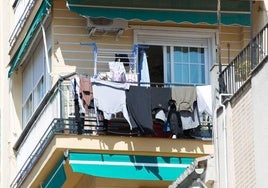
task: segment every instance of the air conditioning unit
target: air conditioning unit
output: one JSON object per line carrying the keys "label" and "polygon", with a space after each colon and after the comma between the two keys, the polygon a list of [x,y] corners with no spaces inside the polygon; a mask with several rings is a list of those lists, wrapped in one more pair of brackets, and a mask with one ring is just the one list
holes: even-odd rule
{"label": "air conditioning unit", "polygon": [[95,28],[97,30],[110,31],[114,31],[123,30],[127,28],[128,26],[128,22],[124,20],[120,19],[115,19],[101,18],[97,18],[87,17],[87,27],[90,29]]}

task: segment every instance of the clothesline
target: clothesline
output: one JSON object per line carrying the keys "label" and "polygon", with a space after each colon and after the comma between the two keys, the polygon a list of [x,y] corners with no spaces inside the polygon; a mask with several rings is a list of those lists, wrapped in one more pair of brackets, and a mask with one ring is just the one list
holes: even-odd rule
{"label": "clothesline", "polygon": [[[112,115],[121,111],[128,122],[131,128],[138,128],[146,130],[152,130],[152,110],[158,108],[163,109],[166,113],[168,110],[168,101],[173,98],[177,103],[177,109],[181,114],[182,125],[184,130],[193,129],[200,125],[200,119],[199,115],[204,112],[209,112],[211,115],[211,105],[206,98],[207,95],[212,94],[208,92],[211,88],[206,86],[197,93],[197,88],[161,88],[151,87],[129,86],[125,84],[87,78],[88,82],[81,82],[81,79],[77,78],[77,83],[81,85],[74,85],[79,86],[76,91],[87,93],[87,97],[80,94],[82,100],[86,101],[88,97],[92,98],[94,102],[95,114],[97,114],[97,109],[102,111],[106,120],[111,119]],[[80,110],[83,109],[83,113],[88,108],[89,102],[84,107],[85,102],[81,101],[80,104]],[[98,123],[98,117],[97,119],[97,125]],[[197,104],[199,105],[197,109]]]}
{"label": "clothesline", "polygon": [[[166,82],[137,82],[131,81],[133,82],[127,81],[123,82],[119,81],[108,81],[111,82],[120,83],[135,84],[133,85],[138,84],[143,84],[147,85],[148,84],[152,86],[181,86],[184,87],[182,86],[190,87],[201,86],[204,84],[192,84],[182,83]],[[68,80],[72,79],[73,76],[78,75],[76,76],[81,76],[94,77],[94,75],[81,74],[74,72],[64,75],[60,75],[60,78],[64,80]]]}

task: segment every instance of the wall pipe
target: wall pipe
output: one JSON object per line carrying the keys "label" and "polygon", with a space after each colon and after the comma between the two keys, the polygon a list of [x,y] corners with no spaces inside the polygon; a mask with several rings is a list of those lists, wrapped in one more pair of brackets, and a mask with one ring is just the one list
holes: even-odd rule
{"label": "wall pipe", "polygon": [[[220,178],[219,167],[219,162],[218,155],[219,157],[218,142],[218,128],[216,119],[217,115],[217,108],[215,108],[213,114],[213,135],[212,140],[214,147],[215,163],[216,163],[215,165],[216,167],[215,172],[215,176],[216,174],[217,178],[215,178],[216,181],[217,179],[219,183]],[[216,186],[217,188],[217,185]]]}
{"label": "wall pipe", "polygon": [[222,107],[223,111],[223,129],[224,143],[223,141],[224,145],[224,150],[225,160],[224,164],[225,168],[225,187],[228,188],[229,181],[227,180],[229,180],[228,175],[228,165],[227,152],[228,154],[227,145],[227,134],[226,117],[226,108],[224,104],[223,103],[222,98],[225,97],[229,97],[233,95],[234,94],[221,93],[219,96],[219,106]]}
{"label": "wall pipe", "polygon": [[43,36],[44,47],[45,51],[46,63],[47,70],[49,75],[51,76],[51,71],[49,63],[49,59],[47,46],[46,37],[45,29],[43,23],[41,23],[42,34]]}

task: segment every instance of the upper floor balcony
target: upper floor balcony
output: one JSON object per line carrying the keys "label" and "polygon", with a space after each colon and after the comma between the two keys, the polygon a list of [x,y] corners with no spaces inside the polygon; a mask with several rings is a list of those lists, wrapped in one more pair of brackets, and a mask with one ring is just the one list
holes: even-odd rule
{"label": "upper floor balcony", "polygon": [[235,93],[251,78],[251,74],[256,70],[259,65],[267,59],[268,53],[268,47],[267,43],[268,39],[268,25],[265,25],[265,26],[251,41],[226,67],[219,76],[220,80],[220,84],[221,90],[224,93],[234,94]]}
{"label": "upper floor balcony", "polygon": [[[134,127],[131,121],[126,119],[126,111],[121,110],[110,117],[104,115],[108,108],[100,106],[102,98],[106,100],[107,104],[111,101],[122,98],[122,91],[127,93],[128,91],[122,89],[123,85],[125,87],[127,83],[121,83],[106,81],[99,81],[91,79],[93,88],[94,98],[87,111],[83,111],[83,101],[82,96],[80,99],[79,90],[75,93],[75,89],[82,88],[82,85],[75,85],[81,83],[77,78],[88,78],[84,75],[72,74],[58,80],[58,81],[51,90],[44,98],[39,106],[31,116],[16,144],[14,148],[17,153],[17,161],[20,169],[12,185],[14,187],[21,184],[29,173],[51,141],[56,135],[69,136],[78,136],[93,137],[95,139],[107,137],[108,138],[112,136],[115,141],[117,135],[119,143],[123,137],[128,137],[132,140],[142,138],[151,139],[161,138],[160,142],[167,143],[169,139],[176,140],[185,140],[189,142],[193,141],[194,143],[211,141],[212,135],[212,117],[207,112],[206,104],[199,105],[202,112],[198,110],[198,101],[206,101],[199,98],[204,95],[210,96],[211,92],[202,92],[202,90],[211,86],[182,86],[170,87],[170,84],[153,83],[161,87],[140,86],[139,84],[129,85],[130,90],[133,86],[139,93],[131,93],[134,96],[126,97],[127,104],[126,105],[128,113],[137,121],[142,121]],[[168,114],[170,110],[168,103],[173,96],[170,95],[177,89],[181,92],[192,91],[197,95],[192,99],[194,108],[193,112],[177,111],[180,119],[181,124],[177,122],[171,122],[167,124],[169,118]],[[101,94],[96,90],[95,86],[103,88]],[[157,104],[160,108],[153,108],[151,104]],[[119,107],[115,102],[115,106],[112,110]],[[144,88],[147,92],[143,92]],[[134,105],[138,105],[136,109]],[[134,100],[134,103],[129,100]],[[98,104],[95,103],[98,99]],[[179,109],[179,104],[176,108]]]}

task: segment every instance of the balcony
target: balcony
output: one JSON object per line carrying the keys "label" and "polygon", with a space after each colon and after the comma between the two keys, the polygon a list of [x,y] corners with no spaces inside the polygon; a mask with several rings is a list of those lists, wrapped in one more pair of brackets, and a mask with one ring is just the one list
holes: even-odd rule
{"label": "balcony", "polygon": [[232,94],[236,93],[247,81],[251,76],[252,72],[263,62],[267,59],[268,53],[268,47],[267,43],[268,39],[268,25],[266,25],[252,40],[238,55],[238,56],[229,63],[219,76],[221,80],[220,85],[222,92]]}
{"label": "balcony", "polygon": [[[75,98],[73,94],[73,87],[71,83],[71,79],[69,77],[60,79],[46,96],[40,106],[32,116],[23,132],[17,142],[14,148],[17,152],[17,160],[18,164],[24,164],[19,167],[19,171],[12,184],[11,187],[18,187],[23,182],[46,148],[55,135],[72,135],[95,136],[118,136],[131,137],[134,139],[140,137],[146,137],[147,139],[154,138],[171,139],[172,135],[170,131],[164,131],[163,127],[164,125],[155,118],[153,118],[153,132],[150,134],[142,134],[142,132],[137,129],[131,129],[128,123],[121,113],[116,114],[116,116],[109,120],[104,119],[101,112],[95,108],[89,108],[89,115],[77,114],[75,102]],[[211,141],[212,135],[212,119],[203,114],[200,125],[193,129],[183,132],[179,139]],[[152,111],[152,117],[154,117],[154,113]]]}
{"label": "balcony", "polygon": [[25,24],[36,2],[37,1],[31,0],[24,4],[24,2],[20,1],[16,1],[18,4],[14,7],[15,11],[16,24],[12,33],[9,39],[9,43],[11,47],[13,46],[16,40]]}

